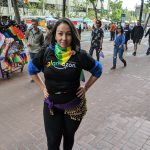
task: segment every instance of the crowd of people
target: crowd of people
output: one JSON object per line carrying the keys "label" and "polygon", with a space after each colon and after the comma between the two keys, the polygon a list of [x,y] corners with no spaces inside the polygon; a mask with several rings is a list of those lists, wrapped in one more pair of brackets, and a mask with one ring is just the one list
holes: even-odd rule
{"label": "crowd of people", "polygon": [[[114,45],[113,60],[113,67],[112,65],[111,69],[116,69],[117,54],[118,55],[119,53],[119,58],[123,63],[125,68],[127,65],[127,63],[123,57],[123,53],[128,50],[128,42],[130,39],[133,40],[134,48],[134,52],[131,54],[136,57],[138,44],[140,44],[142,39],[144,35],[144,29],[139,21],[137,21],[137,23],[131,30],[131,28],[128,22],[127,24],[126,22],[125,27],[122,27],[121,24],[116,25],[113,21],[109,26],[109,28],[105,26],[105,28],[104,30],[109,29],[110,35],[110,41],[114,41]],[[97,20],[96,22],[96,26],[94,26],[92,31],[91,38],[91,46],[89,52],[89,53],[92,57],[94,49],[96,50],[96,52],[97,60],[99,61],[100,56],[104,57],[102,50],[103,39],[104,37],[104,32],[102,28],[101,26],[102,24],[100,20]],[[148,39],[149,46],[147,50],[146,55],[149,55],[150,53],[150,29],[146,32],[145,37],[148,35],[149,35],[149,41]]]}

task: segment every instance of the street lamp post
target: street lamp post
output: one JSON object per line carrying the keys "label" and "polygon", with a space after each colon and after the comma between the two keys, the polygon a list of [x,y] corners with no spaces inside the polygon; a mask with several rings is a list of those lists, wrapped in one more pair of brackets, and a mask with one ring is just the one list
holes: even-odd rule
{"label": "street lamp post", "polygon": [[141,2],[140,13],[139,20],[140,24],[142,20],[143,7],[144,1],[145,0],[141,0]]}

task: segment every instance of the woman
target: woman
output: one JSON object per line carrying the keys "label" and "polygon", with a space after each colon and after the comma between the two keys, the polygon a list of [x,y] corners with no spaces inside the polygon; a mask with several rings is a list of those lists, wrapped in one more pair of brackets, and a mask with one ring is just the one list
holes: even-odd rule
{"label": "woman", "polygon": [[113,61],[113,65],[111,69],[114,70],[112,69],[116,69],[117,55],[119,52],[119,58],[123,63],[125,68],[126,66],[127,65],[125,59],[124,61],[123,55],[124,49],[125,37],[123,33],[123,29],[122,26],[119,25],[117,28],[117,34],[116,38],[114,42],[114,48]]}
{"label": "woman", "polygon": [[[30,74],[34,80],[39,86],[43,92],[45,97],[44,104],[44,122],[47,139],[48,150],[59,150],[60,143],[63,136],[63,146],[64,150],[71,150],[73,146],[75,133],[78,128],[80,124],[82,119],[86,112],[86,103],[85,94],[88,90],[93,84],[101,75],[102,71],[102,67],[100,63],[96,61],[89,55],[84,51],[80,50],[80,42],[78,33],[71,21],[67,18],[63,18],[58,21],[53,28],[52,33],[51,41],[45,51],[40,51],[38,55],[29,63],[28,69]],[[91,72],[91,76],[83,87],[80,84],[80,76],[82,69],[84,69]],[[42,69],[45,79],[45,84],[43,82],[38,74]]]}

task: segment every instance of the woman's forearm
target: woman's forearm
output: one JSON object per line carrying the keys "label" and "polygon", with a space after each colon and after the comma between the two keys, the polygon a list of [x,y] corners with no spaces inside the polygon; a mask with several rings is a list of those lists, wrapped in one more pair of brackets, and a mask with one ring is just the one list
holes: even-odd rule
{"label": "woman's forearm", "polygon": [[88,81],[86,82],[85,87],[86,91],[93,85],[98,78],[92,75],[91,75]]}
{"label": "woman's forearm", "polygon": [[41,78],[38,74],[34,75],[31,75],[31,77],[40,88],[42,91],[45,87],[45,85]]}

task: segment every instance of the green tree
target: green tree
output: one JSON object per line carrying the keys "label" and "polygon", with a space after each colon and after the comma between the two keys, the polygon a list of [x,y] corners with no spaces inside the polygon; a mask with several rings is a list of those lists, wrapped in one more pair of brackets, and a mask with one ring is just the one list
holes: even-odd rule
{"label": "green tree", "polygon": [[88,1],[92,4],[95,14],[95,18],[98,19],[98,15],[97,6],[98,0],[90,0]]}
{"label": "green tree", "polygon": [[[74,12],[76,12],[72,14],[72,17],[80,17],[80,12],[81,12],[85,9],[86,9],[87,5],[87,2],[85,1],[84,0],[81,4],[81,0],[75,0],[77,1],[73,1],[74,8]],[[69,8],[67,9],[68,13],[67,12],[68,16],[69,18]],[[86,11],[86,10],[85,10],[85,11]]]}
{"label": "green tree", "polygon": [[122,8],[122,3],[124,3],[120,0],[116,0],[114,1],[110,1],[110,5],[111,13],[110,18],[114,21],[116,22],[121,20]]}
{"label": "green tree", "polygon": [[30,11],[31,15],[33,15],[33,16],[38,14],[38,10],[37,7],[38,9],[38,4],[34,3],[32,4],[28,2],[25,6],[26,9]]}
{"label": "green tree", "polygon": [[41,11],[43,16],[45,15],[45,0],[39,0],[38,7]]}

